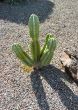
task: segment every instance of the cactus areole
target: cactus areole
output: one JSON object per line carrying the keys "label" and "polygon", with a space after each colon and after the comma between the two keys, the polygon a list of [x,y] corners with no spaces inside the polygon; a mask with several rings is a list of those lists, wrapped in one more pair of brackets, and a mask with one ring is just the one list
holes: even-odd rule
{"label": "cactus areole", "polygon": [[44,45],[42,49],[40,48],[39,37],[39,19],[37,15],[33,14],[32,14],[29,19],[29,22],[28,23],[30,36],[32,40],[31,41],[30,46],[31,50],[30,48],[31,52],[31,57],[25,52],[19,44],[13,44],[12,49],[15,53],[16,55],[22,62],[23,63],[28,66],[31,67],[38,69],[43,67],[44,66],[48,65],[48,63],[49,65],[53,57],[55,49],[56,49],[56,40],[54,36],[50,34],[48,34],[46,35],[46,39]]}

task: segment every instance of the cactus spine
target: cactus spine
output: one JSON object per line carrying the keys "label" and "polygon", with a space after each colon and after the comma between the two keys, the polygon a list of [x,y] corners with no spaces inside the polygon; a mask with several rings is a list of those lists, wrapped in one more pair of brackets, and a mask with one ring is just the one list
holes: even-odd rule
{"label": "cactus spine", "polygon": [[16,53],[16,55],[24,64],[29,66],[32,67],[32,66],[36,68],[38,68],[48,65],[53,57],[56,46],[56,40],[53,35],[49,34],[47,34],[44,46],[43,46],[42,50],[40,49],[39,38],[39,18],[34,14],[32,14],[29,19],[29,22],[28,23],[30,36],[32,39],[31,43],[30,44],[31,50],[31,54],[32,58],[30,58],[30,57],[22,48],[19,44],[15,44],[12,46],[12,50]]}

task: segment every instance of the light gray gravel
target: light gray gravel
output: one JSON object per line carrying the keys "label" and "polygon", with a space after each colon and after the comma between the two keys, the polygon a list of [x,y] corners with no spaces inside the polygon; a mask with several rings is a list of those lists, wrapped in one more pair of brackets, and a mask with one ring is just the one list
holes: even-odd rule
{"label": "light gray gravel", "polygon": [[[44,0],[38,1],[40,2],[29,4],[24,4],[16,6],[12,6],[0,3],[0,110],[78,110],[78,87],[75,83],[71,81],[65,73],[60,70],[60,64],[59,60],[61,51],[62,51],[67,48],[78,51],[78,0]],[[40,33],[41,39],[40,37],[40,42],[43,43],[46,33],[50,32],[54,34],[57,38],[58,42],[58,46],[56,52],[55,50],[55,55],[52,63],[53,63],[54,66],[49,66],[39,71],[33,72],[31,73],[33,74],[23,72],[20,67],[21,64],[12,52],[11,47],[14,42],[18,42],[23,44],[24,48],[27,49],[30,40],[29,35],[27,21],[28,23],[28,18],[32,12],[33,13],[38,14],[41,22],[40,29]]]}

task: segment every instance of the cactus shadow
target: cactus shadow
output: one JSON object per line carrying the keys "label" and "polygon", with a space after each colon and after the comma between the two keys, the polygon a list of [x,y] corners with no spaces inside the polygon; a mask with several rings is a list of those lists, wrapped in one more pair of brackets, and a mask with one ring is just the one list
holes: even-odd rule
{"label": "cactus shadow", "polygon": [[58,92],[59,98],[60,96],[61,101],[65,107],[69,110],[78,110],[78,96],[73,93],[73,92],[67,85],[63,80],[67,81],[66,80],[70,82],[70,80],[66,74],[65,74],[61,71],[55,67],[51,65],[50,65],[46,67],[45,67],[42,69],[36,72],[33,72],[31,75],[31,79],[32,87],[38,102],[39,106],[41,110],[49,110],[49,105],[47,101],[46,94],[43,87],[42,80],[41,81],[40,76],[44,78],[45,81],[46,79],[46,81],[50,86],[51,88]]}
{"label": "cactus shadow", "polygon": [[0,20],[3,20],[13,22],[19,24],[23,24],[27,25],[28,23],[29,16],[33,13],[39,16],[40,22],[44,22],[47,18],[48,20],[48,16],[53,12],[54,3],[48,0],[37,0],[37,1],[26,3],[28,2],[21,3],[23,4],[16,5],[12,5],[1,3],[0,4]]}
{"label": "cactus shadow", "polygon": [[32,72],[31,75],[31,80],[32,88],[34,92],[39,106],[40,110],[49,110],[49,106],[46,98],[46,94],[43,87],[42,80],[41,80],[39,72],[35,71],[37,72]]}

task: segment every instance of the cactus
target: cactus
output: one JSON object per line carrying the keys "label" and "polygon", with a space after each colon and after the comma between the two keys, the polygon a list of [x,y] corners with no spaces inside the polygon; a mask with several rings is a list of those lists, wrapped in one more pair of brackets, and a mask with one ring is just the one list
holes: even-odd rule
{"label": "cactus", "polygon": [[47,47],[50,51],[54,51],[56,48],[56,40],[54,36],[50,34],[47,34],[46,39],[46,43]]}
{"label": "cactus", "polygon": [[39,18],[34,14],[32,14],[29,19],[29,24],[28,22],[30,36],[31,37],[33,41],[38,40],[39,36]]}
{"label": "cactus", "polygon": [[53,35],[49,34],[47,34],[45,43],[41,51],[41,56],[46,48],[47,47],[50,51],[50,52],[54,50],[55,50],[56,46],[56,40]]}
{"label": "cactus", "polygon": [[41,53],[41,56],[40,61],[42,66],[45,66],[49,64],[54,54],[54,51],[56,47],[56,41],[54,37],[52,36],[54,35],[48,34],[47,34],[45,43]]}
{"label": "cactus", "polygon": [[38,38],[39,40],[39,18],[34,14],[32,14],[29,19],[29,22],[28,23],[30,36],[32,39],[30,44],[31,52],[31,57],[25,52],[19,44],[15,44],[12,46],[12,50],[16,53],[16,55],[24,64],[28,66],[38,68],[36,69],[41,68],[44,66],[48,65],[51,61],[51,60],[53,57],[56,46],[56,40],[53,35],[49,34],[47,34],[46,38],[45,43],[42,49],[40,48],[40,44]]}
{"label": "cactus", "polygon": [[32,65],[33,67],[33,61],[29,56],[22,48],[19,44],[15,44],[12,46],[12,50],[16,53],[16,56],[25,64],[31,67]]}
{"label": "cactus", "polygon": [[34,64],[38,64],[36,63],[38,62],[40,58],[39,59],[40,55],[40,45],[38,41],[31,41],[31,52],[32,58],[34,62]]}

